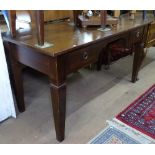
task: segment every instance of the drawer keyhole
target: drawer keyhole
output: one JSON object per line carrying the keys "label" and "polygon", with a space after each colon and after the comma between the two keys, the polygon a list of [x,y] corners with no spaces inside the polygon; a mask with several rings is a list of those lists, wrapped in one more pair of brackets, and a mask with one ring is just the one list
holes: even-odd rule
{"label": "drawer keyhole", "polygon": [[138,39],[140,35],[140,32],[137,32],[136,36],[137,36]]}
{"label": "drawer keyhole", "polygon": [[87,60],[88,58],[88,54],[89,53],[85,52],[83,54],[83,59]]}

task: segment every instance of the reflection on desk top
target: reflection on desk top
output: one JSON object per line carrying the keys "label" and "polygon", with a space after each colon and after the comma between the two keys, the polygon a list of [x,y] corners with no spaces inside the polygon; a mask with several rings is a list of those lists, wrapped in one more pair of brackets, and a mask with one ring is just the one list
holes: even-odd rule
{"label": "reflection on desk top", "polygon": [[3,33],[3,40],[4,40],[15,43],[15,44],[22,45],[38,49],[35,51],[43,53],[47,55],[54,56],[60,55],[74,50],[77,48],[84,47],[82,46],[87,46],[91,43],[92,44],[96,42],[96,41],[103,40],[109,37],[111,37],[130,30],[137,27],[138,28],[139,26],[147,24],[153,21],[153,15],[150,15],[147,20],[144,21],[142,18],[142,14],[136,14],[136,16],[135,20],[130,20],[128,14],[125,15],[121,16],[119,23],[116,28],[106,32],[100,31],[98,29],[99,27],[86,28],[86,29],[81,28],[77,28],[72,24],[68,22],[64,22],[49,24],[45,24],[45,41],[54,45],[50,47],[41,49],[42,48],[38,48],[34,45],[37,43],[37,38],[34,31],[33,32],[26,30],[19,30],[17,33],[17,37],[13,38],[8,34],[10,33]]}

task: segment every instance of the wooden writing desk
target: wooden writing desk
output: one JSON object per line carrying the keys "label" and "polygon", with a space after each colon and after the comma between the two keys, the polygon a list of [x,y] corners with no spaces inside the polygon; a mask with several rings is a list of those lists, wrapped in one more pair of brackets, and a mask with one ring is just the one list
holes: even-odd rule
{"label": "wooden writing desk", "polygon": [[3,35],[3,39],[6,51],[10,58],[12,68],[12,72],[14,76],[15,91],[17,98],[17,103],[19,111],[21,112],[25,111],[23,88],[22,72],[23,66],[28,66],[47,75],[49,77],[52,100],[54,120],[57,140],[60,141],[64,140],[65,126],[66,99],[66,79],[67,75],[79,69],[88,65],[96,62],[102,58],[101,55],[104,56],[104,49],[107,45],[109,43],[118,39],[124,39],[128,42],[128,46],[132,47],[134,54],[133,65],[132,78],[132,82],[135,82],[137,79],[137,75],[145,55],[144,52],[143,47],[146,37],[147,30],[151,20],[145,21],[142,20],[142,14],[134,20],[129,20],[129,16],[127,15],[122,17],[117,29],[110,31],[104,32],[97,30],[98,28],[79,29],[75,27],[67,22],[63,22],[59,23],[45,25],[45,41],[53,44],[53,46],[48,48],[38,48],[34,45],[38,42],[34,34],[27,30],[28,31],[18,30],[22,32],[16,34],[15,38],[11,38],[10,34],[4,33]]}

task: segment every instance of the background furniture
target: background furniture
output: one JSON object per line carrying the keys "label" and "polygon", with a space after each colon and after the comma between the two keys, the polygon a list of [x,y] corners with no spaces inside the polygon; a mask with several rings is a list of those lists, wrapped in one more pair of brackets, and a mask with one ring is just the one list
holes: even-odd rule
{"label": "background furniture", "polygon": [[[144,41],[145,55],[146,55],[150,47],[151,47],[155,46],[155,22],[153,22],[149,24],[146,38],[145,43]],[[145,21],[145,18],[144,19]]]}
{"label": "background furniture", "polygon": [[5,21],[2,11],[0,9],[0,24],[4,24],[5,22]]}
{"label": "background furniture", "polygon": [[133,19],[131,20],[135,19],[136,11],[137,10],[130,10],[130,19]]}
{"label": "background furniture", "polygon": [[73,10],[45,10],[44,13],[44,21],[47,22],[51,21],[56,20],[68,19],[73,20]]}
{"label": "background furniture", "polygon": [[[143,10],[143,19],[146,20],[147,18],[147,13],[148,11],[147,10]],[[152,10],[154,17],[155,19],[155,10]],[[150,11],[149,10],[149,12],[150,12]]]}
{"label": "background furniture", "polygon": [[5,19],[5,21],[9,30],[10,27],[9,26],[9,21],[8,17],[9,19],[8,15],[8,11],[6,10],[1,10],[1,17],[4,21]]}
{"label": "background furniture", "polygon": [[118,23],[118,19],[116,18],[118,18],[120,14],[118,13],[120,13],[117,9],[116,13],[114,10],[114,16],[112,16],[108,15],[106,10],[75,10],[74,13],[74,18],[75,24],[77,27],[81,27],[85,28],[89,26],[100,26],[105,28],[106,25],[110,25],[112,27],[116,27]]}
{"label": "background furniture", "polygon": [[[17,30],[23,29],[27,29],[31,30],[32,33],[35,30],[35,33],[37,37],[38,43],[39,46],[43,46],[44,44],[44,12],[42,11],[33,11],[35,12],[29,11],[21,11],[12,10],[8,11],[8,16],[9,22],[10,32],[12,36],[12,37],[16,37],[16,34]],[[24,23],[24,27],[23,24],[21,26],[20,23]],[[33,21],[32,23],[32,19],[34,19]],[[18,26],[16,25],[19,24]],[[35,24],[35,28],[34,27]]]}
{"label": "background furniture", "polygon": [[23,10],[9,10],[11,11],[6,11],[8,18],[6,21],[8,21],[9,24],[11,29],[10,28],[11,34],[14,38],[15,37],[17,28],[18,29],[32,29],[30,30],[34,33],[36,33],[38,40],[38,44],[39,46],[43,46],[44,44],[44,23],[50,22],[63,20],[67,19],[69,20],[73,20],[73,11],[71,10],[50,10],[46,11],[40,10],[41,11]]}
{"label": "background furniture", "polygon": [[148,29],[147,36],[145,44],[145,48],[148,48],[155,45],[155,22],[153,22],[149,25]]}
{"label": "background furniture", "polygon": [[128,38],[124,38],[120,39],[110,43],[110,45],[109,43],[105,49],[104,55],[103,55],[102,59],[103,63],[106,67],[106,69],[109,69],[111,63],[116,61],[126,56],[131,55],[133,51],[131,46],[129,44]]}

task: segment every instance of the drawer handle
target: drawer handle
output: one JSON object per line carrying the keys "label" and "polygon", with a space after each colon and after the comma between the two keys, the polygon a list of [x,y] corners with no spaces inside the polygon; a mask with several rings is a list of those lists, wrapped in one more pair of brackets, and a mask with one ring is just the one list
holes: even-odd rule
{"label": "drawer handle", "polygon": [[85,52],[83,54],[83,59],[87,60],[88,58],[88,54],[89,53]]}
{"label": "drawer handle", "polygon": [[138,39],[140,35],[140,32],[137,32],[136,36],[137,36]]}

